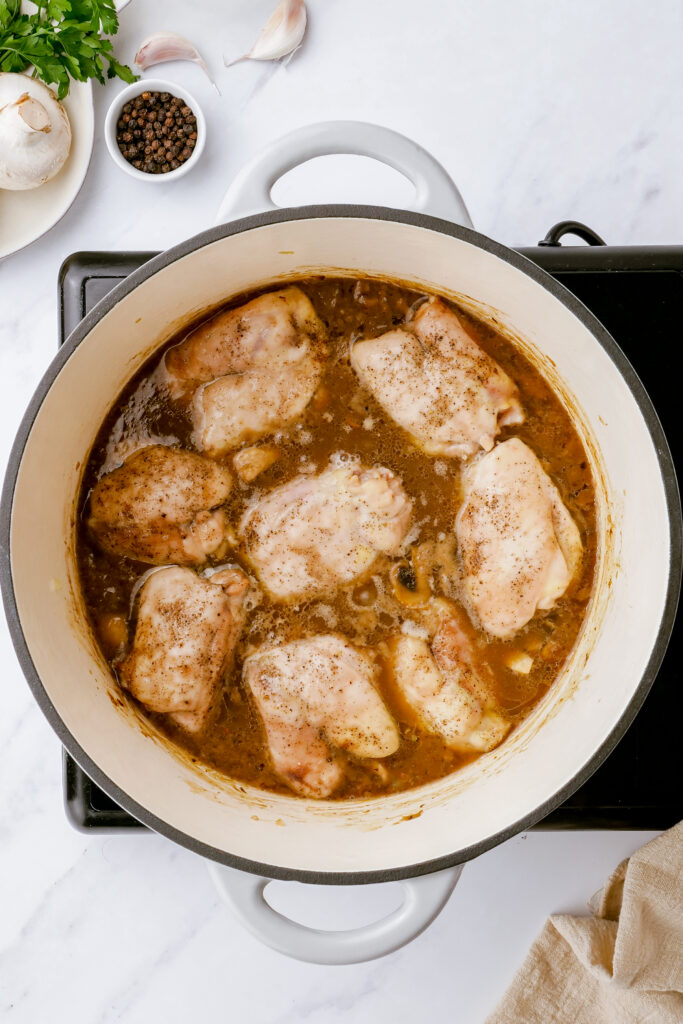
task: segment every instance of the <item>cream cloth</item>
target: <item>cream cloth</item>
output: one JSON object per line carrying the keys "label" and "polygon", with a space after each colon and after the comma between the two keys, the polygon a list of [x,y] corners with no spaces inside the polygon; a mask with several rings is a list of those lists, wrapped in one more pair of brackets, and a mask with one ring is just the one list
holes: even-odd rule
{"label": "cream cloth", "polygon": [[594,917],[551,916],[533,946],[504,998],[485,1024],[683,1024],[683,821],[622,862],[590,904]]}

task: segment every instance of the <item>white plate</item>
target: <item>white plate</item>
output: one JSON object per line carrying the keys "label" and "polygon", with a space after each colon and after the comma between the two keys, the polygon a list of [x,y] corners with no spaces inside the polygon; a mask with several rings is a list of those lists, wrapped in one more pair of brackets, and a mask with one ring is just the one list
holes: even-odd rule
{"label": "white plate", "polygon": [[6,257],[31,243],[43,235],[59,221],[69,208],[80,190],[90,162],[94,137],[94,109],[91,82],[84,83],[72,82],[69,93],[63,103],[71,124],[72,136],[71,150],[67,160],[60,172],[51,180],[38,188],[24,191],[0,190],[0,258]]}

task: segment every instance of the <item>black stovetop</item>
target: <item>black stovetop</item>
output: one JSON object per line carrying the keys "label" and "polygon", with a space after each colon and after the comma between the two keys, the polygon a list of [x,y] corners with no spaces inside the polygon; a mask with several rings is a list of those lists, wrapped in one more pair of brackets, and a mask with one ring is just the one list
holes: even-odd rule
{"label": "black stovetop", "polygon": [[[563,231],[548,233],[552,243],[519,250],[558,279],[590,308],[625,351],[652,397],[666,431],[677,467],[683,457],[679,430],[680,382],[671,365],[671,353],[680,342],[683,316],[683,247],[629,248],[598,246],[563,247],[556,244]],[[540,829],[621,828],[664,830],[683,818],[679,730],[683,707],[679,668],[683,651],[680,626],[677,622],[663,666],[635,722],[606,762],[573,796],[535,827]],[[97,301],[155,253],[122,253],[86,252],[68,257],[59,276],[62,342]],[[86,831],[145,828],[95,786],[66,751],[64,755],[65,802],[73,826]]]}

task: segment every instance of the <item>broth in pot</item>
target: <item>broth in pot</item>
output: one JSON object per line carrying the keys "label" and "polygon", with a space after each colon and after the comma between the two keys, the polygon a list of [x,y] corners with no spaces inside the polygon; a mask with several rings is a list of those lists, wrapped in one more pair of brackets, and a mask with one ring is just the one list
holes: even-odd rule
{"label": "broth in pot", "polygon": [[511,340],[452,303],[385,280],[317,277],[239,297],[157,351],[119,396],[98,434],[84,472],[79,500],[77,554],[82,592],[95,637],[123,692],[190,755],[233,778],[272,791],[333,800],[377,796],[412,788],[449,774],[502,743],[552,686],[577,639],[593,587],[596,547],[595,493],[588,458],[564,404]]}

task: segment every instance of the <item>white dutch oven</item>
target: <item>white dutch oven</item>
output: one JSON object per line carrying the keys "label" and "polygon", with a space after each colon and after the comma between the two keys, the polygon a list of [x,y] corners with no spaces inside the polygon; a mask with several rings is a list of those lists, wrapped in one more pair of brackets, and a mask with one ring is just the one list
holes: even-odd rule
{"label": "white dutch oven", "polygon": [[[146,825],[211,860],[217,883],[246,926],[273,947],[294,956],[323,963],[355,962],[388,953],[419,933],[444,906],[464,862],[539,820],[583,783],[618,742],[640,707],[661,662],[676,611],[681,565],[680,507],[673,465],[658,419],[636,375],[617,345],[579,301],[532,263],[472,230],[461,196],[441,166],[408,139],[375,126],[342,122],[306,128],[274,144],[237,177],[220,210],[224,223],[155,258],[120,285],[91,312],[58,353],[35,394],[18,433],[4,488],[2,518],[3,586],[7,615],[22,666],[41,708],[70,752],[101,788]],[[75,503],[82,470],[100,424],[120,391],[154,349],[200,313],[246,290],[312,273],[389,276],[451,297],[501,324],[562,395],[587,449],[597,486],[599,534],[596,587],[576,649],[549,694],[503,745],[452,776],[399,795],[337,804],[263,793],[193,764],[122,700],[89,631],[78,591],[73,554]],[[309,158],[330,153],[352,153],[375,157],[404,173],[416,185],[416,212],[345,206],[274,209],[270,187],[285,171]],[[263,890],[269,878],[341,884],[404,879],[406,900],[398,911],[370,927],[342,933],[312,931],[280,916],[264,901]]]}

